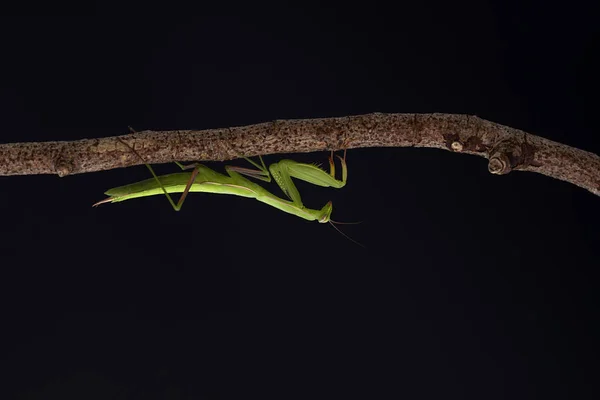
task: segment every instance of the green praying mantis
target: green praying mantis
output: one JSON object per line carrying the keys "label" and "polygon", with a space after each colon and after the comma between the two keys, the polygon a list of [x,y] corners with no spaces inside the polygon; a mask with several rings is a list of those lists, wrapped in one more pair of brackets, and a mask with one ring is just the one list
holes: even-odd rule
{"label": "green praying mantis", "polygon": [[[260,156],[260,165],[248,158],[243,157],[257,169],[252,169],[226,165],[225,170],[228,175],[221,174],[201,164],[184,165],[175,162],[184,171],[194,168],[192,172],[183,172],[157,176],[151,166],[145,163],[154,178],[110,189],[104,193],[109,197],[94,204],[96,206],[105,203],[114,203],[136,198],[165,194],[174,210],[180,210],[189,192],[202,192],[233,195],[255,199],[285,212],[307,220],[331,224],[332,202],[330,201],[320,210],[305,207],[298,191],[291,178],[295,178],[322,187],[343,188],[347,179],[346,150],[344,150],[344,157],[337,156],[341,162],[342,172],[342,180],[337,180],[335,176],[335,164],[332,151],[329,159],[330,171],[326,172],[317,165],[302,163],[286,159],[270,165],[268,169]],[[244,177],[245,176],[270,183],[272,177],[289,200],[280,198],[258,184]],[[135,149],[119,138],[120,142],[125,145],[143,161],[143,159]],[[177,203],[171,198],[170,193],[182,193]]]}

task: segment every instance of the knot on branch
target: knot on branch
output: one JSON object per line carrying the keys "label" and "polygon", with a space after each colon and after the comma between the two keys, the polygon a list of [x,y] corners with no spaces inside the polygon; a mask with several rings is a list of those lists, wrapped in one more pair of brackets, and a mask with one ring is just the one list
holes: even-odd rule
{"label": "knot on branch", "polygon": [[453,141],[451,144],[451,148],[453,151],[460,152],[462,151],[464,147],[462,143],[458,141]]}
{"label": "knot on branch", "polygon": [[500,175],[507,174],[513,170],[524,169],[529,166],[541,166],[541,164],[535,162],[534,159],[536,148],[527,141],[525,136],[522,141],[515,138],[504,139],[499,142],[490,150],[489,155],[488,169],[490,173]]}
{"label": "knot on branch", "polygon": [[443,135],[446,147],[450,150],[454,152],[463,152],[463,151],[479,153],[487,151],[488,147],[485,145],[480,137],[474,135],[463,138],[457,133],[452,133],[448,132]]}
{"label": "knot on branch", "polygon": [[72,159],[67,156],[61,152],[61,154],[55,159],[54,164],[55,173],[60,177],[64,177],[71,174],[74,168]]}

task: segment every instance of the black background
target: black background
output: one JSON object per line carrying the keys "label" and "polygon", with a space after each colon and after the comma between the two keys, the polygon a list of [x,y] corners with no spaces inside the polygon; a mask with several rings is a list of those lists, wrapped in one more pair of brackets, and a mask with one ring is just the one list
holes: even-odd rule
{"label": "black background", "polygon": [[[0,177],[2,332],[2,398],[47,399],[165,398],[176,399],[275,396],[282,398],[543,398],[593,398],[597,378],[598,254],[599,198],[581,188],[537,174],[519,172],[499,177],[488,174],[486,159],[431,149],[372,149],[350,150],[348,185],[340,191],[297,184],[307,205],[315,209],[332,199],[334,220],[364,222],[340,227],[367,248],[354,245],[329,226],[305,221],[249,199],[205,194],[191,195],[180,213],[174,213],[164,198],[157,197],[92,208],[107,189],[149,177],[143,166],[60,178],[53,176]],[[129,125],[138,130],[203,129],[246,125],[278,119],[332,117],[378,112],[461,113],[477,116],[599,154],[593,100],[598,94],[598,23],[593,11],[573,2],[553,6],[545,2],[481,3],[378,8],[370,4],[344,8],[232,9],[229,13],[187,12],[182,16],[110,18],[101,16],[0,18],[0,102],[2,142],[69,140],[125,134]],[[326,152],[293,156],[305,162],[326,162]],[[175,165],[161,165],[158,172],[177,171]],[[282,155],[271,155],[265,161],[276,162]]]}

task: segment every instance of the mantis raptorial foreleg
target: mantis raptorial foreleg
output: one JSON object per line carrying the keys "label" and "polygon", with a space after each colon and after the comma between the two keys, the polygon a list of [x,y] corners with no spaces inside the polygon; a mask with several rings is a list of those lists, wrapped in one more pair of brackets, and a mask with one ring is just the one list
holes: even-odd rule
{"label": "mantis raptorial foreleg", "polygon": [[346,156],[346,151],[344,151],[344,157],[339,157],[342,167],[342,181],[335,179],[335,164],[333,158],[333,151],[329,158],[330,170],[329,174],[324,171],[316,165],[301,163],[296,162],[292,160],[283,160],[277,163],[272,164],[269,168],[271,174],[284,193],[296,204],[302,206],[300,195],[291,178],[299,179],[318,186],[340,188],[345,186],[347,178],[347,168],[345,160]]}

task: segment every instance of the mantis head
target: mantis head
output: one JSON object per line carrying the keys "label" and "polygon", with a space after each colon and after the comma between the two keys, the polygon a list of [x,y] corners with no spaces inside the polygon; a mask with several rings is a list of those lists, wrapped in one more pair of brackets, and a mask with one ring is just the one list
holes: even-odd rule
{"label": "mantis head", "polygon": [[330,200],[320,211],[320,213],[317,219],[319,223],[327,223],[330,221],[330,217],[332,212],[332,203]]}

